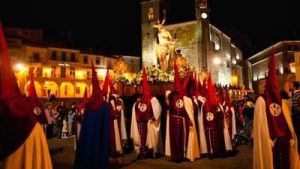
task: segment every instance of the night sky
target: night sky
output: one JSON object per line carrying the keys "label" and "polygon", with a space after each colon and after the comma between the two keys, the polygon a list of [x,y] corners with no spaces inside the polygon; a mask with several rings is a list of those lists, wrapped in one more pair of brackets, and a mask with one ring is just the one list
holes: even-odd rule
{"label": "night sky", "polygon": [[[62,41],[69,44],[73,47],[82,49],[93,48],[103,53],[112,54],[119,54],[141,56],[140,39],[140,0],[115,0],[97,1],[87,1],[77,2],[73,1],[65,2],[66,1],[28,1],[24,2],[10,1],[0,5],[0,17],[4,26],[9,26],[29,28],[43,28],[45,31],[45,40],[52,42],[58,42]],[[231,37],[234,43],[239,46],[247,57],[281,40],[287,40],[300,39],[299,15],[296,8],[295,2],[291,0],[277,1],[276,2],[267,0],[263,1],[259,0],[208,0],[208,4],[211,9],[210,18],[211,23]],[[167,24],[184,21],[193,20],[195,15],[194,6],[194,0],[166,0],[170,5],[170,12],[168,16]]]}

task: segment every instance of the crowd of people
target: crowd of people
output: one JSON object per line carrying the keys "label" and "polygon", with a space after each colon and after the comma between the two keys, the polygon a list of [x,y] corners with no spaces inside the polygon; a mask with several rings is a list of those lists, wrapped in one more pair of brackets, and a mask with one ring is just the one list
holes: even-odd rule
{"label": "crowd of people", "polygon": [[52,138],[55,134],[57,138],[66,138],[79,135],[80,134],[75,131],[79,130],[78,126],[79,126],[83,117],[84,112],[83,108],[79,106],[81,104],[79,103],[72,102],[71,107],[67,108],[65,103],[66,102],[62,101],[57,105],[53,105],[53,103],[49,102],[45,103],[44,110],[45,108],[45,113],[47,120],[45,124],[43,124],[43,126],[45,130],[47,138]]}
{"label": "crowd of people", "polygon": [[[243,102],[239,101],[235,103],[230,99],[228,87],[214,87],[210,73],[204,81],[200,82],[192,72],[188,72],[185,78],[180,79],[178,68],[174,62],[174,90],[166,90],[162,101],[152,94],[148,83],[146,70],[143,66],[142,85],[142,92],[138,94],[133,106],[125,104],[114,87],[108,72],[101,89],[94,66],[92,62],[92,93],[90,97],[85,96],[79,104],[74,104],[68,109],[63,101],[55,107],[51,103],[43,107],[37,97],[34,86],[32,74],[28,99],[24,99],[19,88],[12,68],[1,25],[0,26],[0,121],[0,167],[4,169],[19,168],[28,169],[35,168],[52,169],[52,163],[47,142],[46,135],[53,136],[54,127],[58,138],[64,138],[76,135],[76,147],[74,169],[109,169],[109,158],[120,157],[126,150],[132,139],[132,146],[137,155],[137,159],[155,158],[161,155],[167,156],[169,160],[177,163],[187,160],[191,162],[204,157],[213,158],[230,156],[235,149],[235,139],[244,137],[253,141],[253,169],[300,169],[298,140],[300,136],[300,86],[298,82],[293,83],[291,100],[284,92],[280,92],[276,74],[275,53],[270,58],[268,76],[266,82],[264,93],[257,98],[246,97]],[[244,135],[237,130],[239,123],[244,128],[249,127],[248,133]],[[125,113],[125,107],[130,110],[131,119]]]}
{"label": "crowd of people", "polygon": [[[237,124],[244,128],[246,121],[252,121],[253,117],[253,106],[248,103],[253,101],[249,98],[245,98],[244,102],[236,104],[232,102],[229,96],[228,88],[222,87],[215,88],[210,77],[204,82],[200,83],[191,72],[189,73],[182,82],[176,74],[175,91],[167,91],[163,99],[159,99],[152,95],[147,79],[146,70],[143,69],[142,93],[135,95],[136,99],[133,104],[125,105],[109,79],[109,74],[105,79],[104,84],[101,91],[104,103],[108,108],[108,123],[109,157],[120,157],[128,147],[132,147],[137,155],[137,159],[154,158],[163,155],[169,156],[171,161],[180,162],[186,159],[193,161],[201,157],[207,157],[211,158],[222,157],[232,155],[234,151],[233,142],[237,134]],[[238,111],[239,105],[242,105],[242,112]],[[130,111],[124,114],[125,108]],[[243,122],[237,123],[238,118]],[[127,137],[127,132],[129,132],[130,137]],[[132,145],[127,144],[132,143]]]}

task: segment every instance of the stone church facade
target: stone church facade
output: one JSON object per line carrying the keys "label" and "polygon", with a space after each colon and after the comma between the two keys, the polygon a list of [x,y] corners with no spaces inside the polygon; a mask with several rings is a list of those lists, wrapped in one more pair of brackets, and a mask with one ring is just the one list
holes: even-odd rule
{"label": "stone church facade", "polygon": [[[226,85],[230,84],[240,86],[242,86],[243,82],[242,66],[238,64],[242,59],[242,54],[241,50],[231,43],[231,39],[226,35],[210,23],[209,18],[209,13],[210,9],[208,9],[206,0],[195,0],[195,13],[196,15],[194,20],[190,21],[164,25],[165,29],[171,33],[175,44],[175,50],[181,50],[182,55],[186,58],[188,64],[194,67],[197,72],[206,71],[210,71],[212,74],[214,82]],[[169,5],[162,0],[149,0],[141,2],[141,17],[142,43],[142,65],[150,65],[157,64],[155,49],[155,45],[157,44],[157,30],[153,27],[158,23],[158,19],[160,22],[164,19],[168,20],[167,16]],[[231,78],[236,77],[238,78]]]}

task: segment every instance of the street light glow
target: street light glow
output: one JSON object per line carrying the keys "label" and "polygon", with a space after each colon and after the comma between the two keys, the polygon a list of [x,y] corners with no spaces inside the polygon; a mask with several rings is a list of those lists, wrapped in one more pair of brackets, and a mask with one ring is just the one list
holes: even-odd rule
{"label": "street light glow", "polygon": [[231,57],[228,53],[225,54],[227,58],[228,59],[232,58]]}
{"label": "street light glow", "polygon": [[220,65],[222,61],[221,58],[217,57],[213,58],[213,64],[218,65]]}
{"label": "street light glow", "polygon": [[26,69],[25,68],[24,64],[20,63],[18,63],[15,65],[15,69],[18,71],[22,71]]}
{"label": "street light glow", "polygon": [[215,43],[215,48],[214,46],[215,50],[219,51],[217,50],[220,50],[220,45],[217,43]]}
{"label": "street light glow", "polygon": [[201,16],[204,20],[205,19],[208,17],[207,12],[206,14],[205,12],[201,14]]}

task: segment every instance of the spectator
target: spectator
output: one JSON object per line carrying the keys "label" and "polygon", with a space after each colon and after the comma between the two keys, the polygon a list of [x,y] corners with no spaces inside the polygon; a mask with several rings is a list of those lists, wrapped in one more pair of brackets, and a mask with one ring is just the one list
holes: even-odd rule
{"label": "spectator", "polygon": [[62,130],[62,134],[61,138],[67,138],[68,128],[68,124],[66,119],[63,119],[63,125]]}
{"label": "spectator", "polygon": [[76,109],[75,103],[73,103],[71,108],[68,114],[68,118],[67,116],[68,122],[68,135],[69,137],[73,135],[72,128],[73,130],[73,126],[75,119],[75,115],[77,110]]}
{"label": "spectator", "polygon": [[53,137],[53,128],[55,121],[55,119],[54,114],[55,116],[55,110],[53,110],[52,105],[52,103],[48,103],[47,105],[46,103],[45,110],[45,114],[47,119],[46,134],[47,138],[49,138]]}
{"label": "spectator", "polygon": [[64,102],[62,101],[56,108],[56,113],[55,117],[56,119],[57,135],[58,138],[61,138],[62,129],[63,125],[63,119],[66,119],[67,117],[67,110]]}

